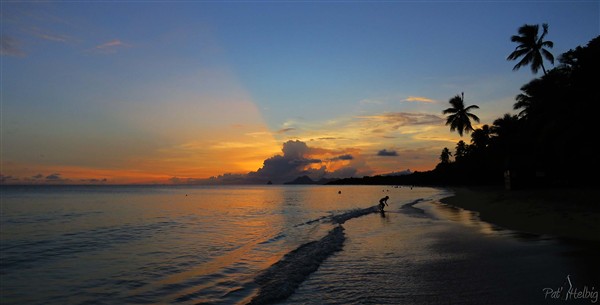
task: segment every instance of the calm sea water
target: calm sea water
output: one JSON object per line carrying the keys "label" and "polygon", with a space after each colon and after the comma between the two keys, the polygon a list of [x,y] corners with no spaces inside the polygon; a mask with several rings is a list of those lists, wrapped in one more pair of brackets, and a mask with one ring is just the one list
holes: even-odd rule
{"label": "calm sea water", "polygon": [[[0,304],[246,304],[261,288],[254,279],[283,257],[303,244],[319,240],[339,224],[331,223],[331,217],[375,205],[380,197],[391,196],[386,214],[372,213],[346,221],[343,225],[345,238],[342,250],[330,256],[282,303],[289,304],[504,304],[511,303],[544,304],[565,302],[546,296],[542,290],[546,287],[556,289],[565,285],[567,274],[581,290],[585,285],[598,291],[597,247],[507,231],[482,222],[472,213],[438,204],[436,200],[447,195],[447,191],[430,188],[396,188],[376,186],[301,186],[195,187],[56,186],[52,187],[2,187],[0,246]],[[574,301],[590,304],[590,299],[579,299]]]}

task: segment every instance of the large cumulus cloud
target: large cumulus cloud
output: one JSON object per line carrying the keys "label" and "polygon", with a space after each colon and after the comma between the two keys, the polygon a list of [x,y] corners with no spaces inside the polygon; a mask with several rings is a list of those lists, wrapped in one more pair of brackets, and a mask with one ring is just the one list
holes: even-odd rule
{"label": "large cumulus cloud", "polygon": [[[297,140],[291,140],[284,143],[282,149],[282,154],[276,155],[264,160],[262,167],[255,171],[244,174],[225,174],[210,178],[206,180],[172,178],[170,182],[177,183],[199,183],[222,184],[265,184],[269,181],[276,184],[284,183],[305,175],[314,180],[318,180],[324,178],[343,178],[361,175],[367,175],[371,173],[365,165],[364,160],[357,158],[352,154],[335,152],[320,148],[310,147],[304,142]],[[345,162],[343,166],[336,166],[336,170],[329,171],[327,165],[333,162]],[[316,155],[326,155],[327,153],[331,156],[322,159],[313,157]]]}

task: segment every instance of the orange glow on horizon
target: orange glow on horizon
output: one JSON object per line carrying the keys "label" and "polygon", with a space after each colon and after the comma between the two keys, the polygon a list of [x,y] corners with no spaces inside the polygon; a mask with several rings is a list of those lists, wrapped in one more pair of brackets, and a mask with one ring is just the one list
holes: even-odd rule
{"label": "orange glow on horizon", "polygon": [[[188,75],[186,81],[206,90],[188,91],[175,91],[170,87],[178,84],[164,84],[165,88],[146,88],[156,93],[144,101],[144,107],[139,107],[139,102],[110,105],[114,118],[126,129],[112,137],[102,135],[99,141],[93,141],[84,129],[73,131],[73,135],[67,135],[35,144],[40,151],[50,151],[53,155],[42,159],[39,154],[20,154],[15,150],[3,155],[2,164],[3,183],[10,184],[60,184],[105,183],[112,184],[167,183],[174,177],[186,179],[203,179],[227,173],[248,173],[261,167],[264,160],[280,152],[282,144],[277,141],[267,125],[259,109],[249,95],[238,83],[235,76],[226,68],[215,68]],[[34,144],[27,142],[28,147]]]}

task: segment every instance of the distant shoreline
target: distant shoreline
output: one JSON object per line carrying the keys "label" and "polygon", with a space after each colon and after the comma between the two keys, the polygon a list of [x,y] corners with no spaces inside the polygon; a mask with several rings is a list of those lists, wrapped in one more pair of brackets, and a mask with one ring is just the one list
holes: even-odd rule
{"label": "distant shoreline", "polygon": [[440,200],[442,203],[477,212],[482,220],[508,229],[540,235],[549,235],[571,239],[600,242],[600,190],[588,188],[580,189],[571,188],[563,189],[508,190],[498,187],[462,187],[460,188],[449,188],[454,194]]}

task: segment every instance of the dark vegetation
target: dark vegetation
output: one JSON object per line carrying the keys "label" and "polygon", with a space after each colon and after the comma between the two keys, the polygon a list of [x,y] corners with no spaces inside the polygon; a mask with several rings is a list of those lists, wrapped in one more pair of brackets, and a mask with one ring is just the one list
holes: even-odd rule
{"label": "dark vegetation", "polygon": [[464,185],[480,185],[505,184],[510,178],[510,188],[518,188],[540,186],[590,186],[599,183],[600,155],[596,150],[598,137],[596,120],[600,101],[600,89],[597,74],[600,69],[600,36],[593,39],[585,46],[580,46],[559,56],[557,66],[547,71],[543,64],[543,57],[552,62],[555,58],[545,49],[553,46],[552,42],[543,40],[549,27],[544,24],[542,36],[538,37],[538,26],[523,25],[511,40],[519,44],[508,60],[521,59],[514,69],[530,64],[534,74],[540,67],[545,74],[522,86],[513,108],[518,114],[505,114],[489,125],[473,130],[470,119],[479,120],[468,111],[479,108],[475,105],[464,108],[464,96],[455,96],[450,101],[452,107],[444,110],[444,114],[449,114],[447,124],[461,135],[471,132],[470,144],[460,140],[453,149],[445,148],[441,152],[439,164],[431,171],[413,173],[409,175],[393,177],[378,176],[337,180],[334,184],[345,184]]}

